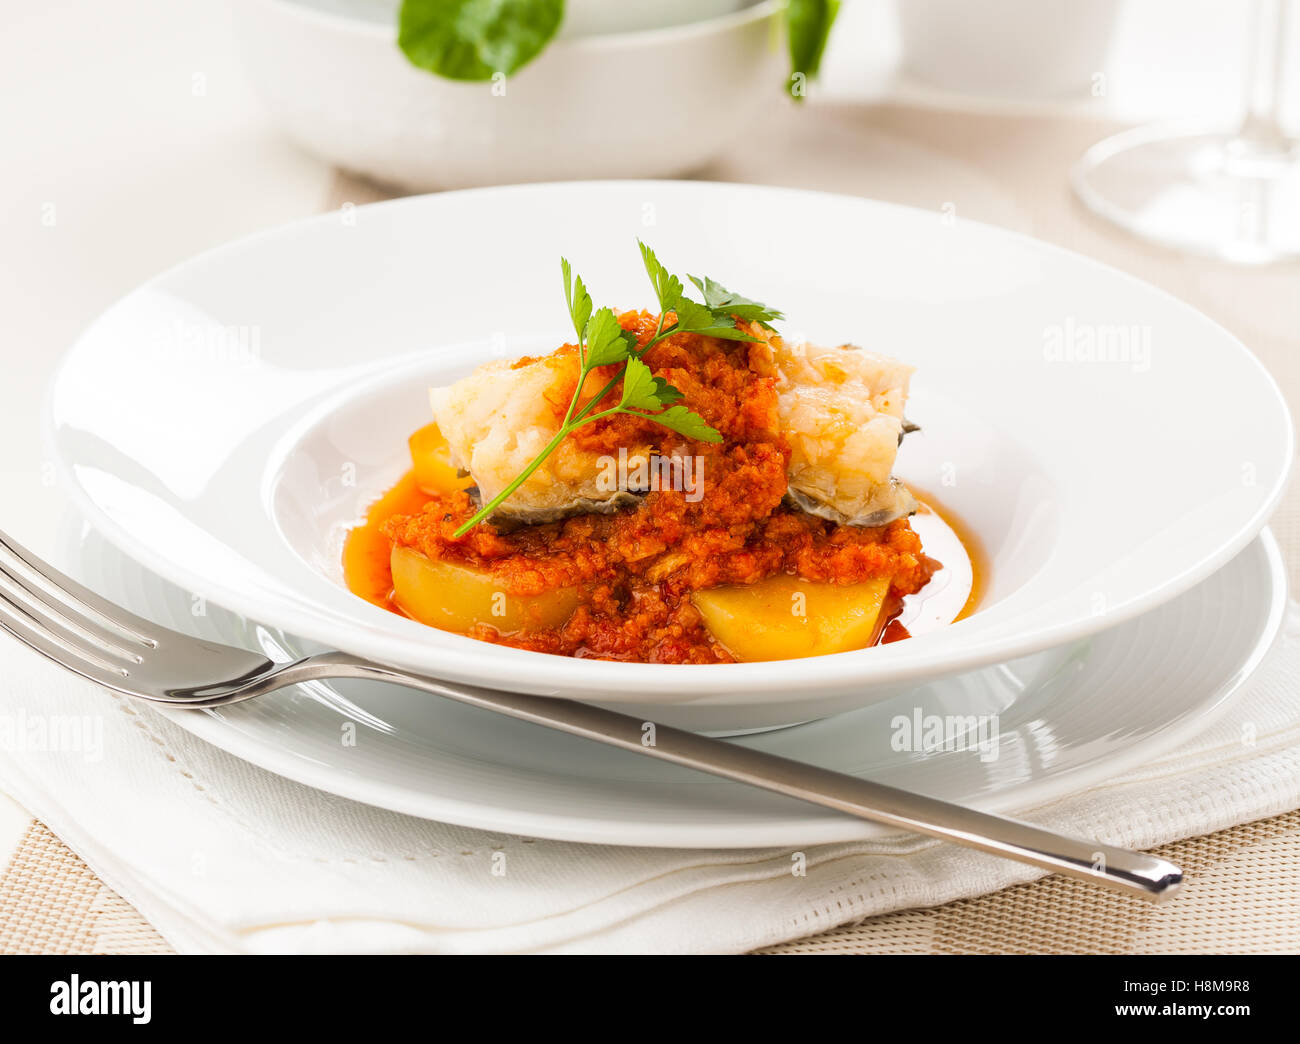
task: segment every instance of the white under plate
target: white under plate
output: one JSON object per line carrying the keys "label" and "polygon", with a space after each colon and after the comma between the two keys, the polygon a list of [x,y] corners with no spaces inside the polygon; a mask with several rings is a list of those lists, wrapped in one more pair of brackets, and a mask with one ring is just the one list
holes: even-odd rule
{"label": "white under plate", "polygon": [[[648,716],[700,728],[764,727],[850,710],[920,682],[1077,641],[1163,603],[1219,569],[1257,534],[1280,497],[1294,452],[1290,417],[1272,378],[1235,338],[1183,303],[1126,275],[1060,249],[997,229],[861,199],[772,188],[680,182],[595,182],[482,190],[392,201],[290,225],[207,253],[151,281],[106,312],[72,348],[50,394],[52,451],[77,502],[109,540],[162,576],[236,612],[344,650],[443,677],[511,689],[629,704]],[[918,367],[907,415],[922,427],[900,450],[898,472],[966,522],[989,554],[987,589],[979,612],[951,627],[888,646],[798,661],[699,666],[610,663],[535,654],[433,630],[359,600],[341,585],[340,547],[348,527],[405,466],[407,435],[429,419],[426,390],[494,356],[550,351],[567,337],[557,259],[565,253],[602,303],[646,306],[651,295],[634,240],[643,236],[672,270],[705,274],[787,311],[786,333],[824,343],[853,342],[894,355]]]}
{"label": "white under plate", "polygon": [[[1222,571],[1158,609],[1083,642],[923,685],[847,715],[732,741],[988,810],[1015,811],[1039,805],[1139,764],[1208,724],[1250,677],[1281,628],[1286,602],[1285,570],[1273,537],[1266,531]],[[172,720],[219,747],[273,772],[335,794],[412,815],[507,833],[598,843],[685,847],[800,846],[880,835],[883,828],[805,804],[395,686],[341,683],[305,685],[217,711],[168,711]],[[256,626],[209,603],[206,616],[195,617],[193,597],[155,576],[89,531],[64,554],[70,573],[134,611],[179,630],[263,650],[279,658],[311,647],[274,629]],[[936,751],[892,750],[898,720],[950,715],[977,715],[974,733]],[[356,723],[357,745],[339,743],[344,722]],[[971,740],[989,737],[996,716],[998,744],[979,749]]]}

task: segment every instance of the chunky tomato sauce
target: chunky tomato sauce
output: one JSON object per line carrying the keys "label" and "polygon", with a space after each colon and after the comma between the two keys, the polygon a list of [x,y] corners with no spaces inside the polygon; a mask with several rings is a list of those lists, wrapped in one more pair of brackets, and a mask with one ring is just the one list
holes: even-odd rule
{"label": "chunky tomato sauce", "polygon": [[[783,504],[789,448],[777,422],[776,378],[764,345],[681,334],[657,344],[643,360],[684,394],[684,401],[724,436],[720,444],[691,441],[652,422],[622,415],[589,425],[570,436],[586,449],[616,455],[620,446],[647,445],[663,456],[697,455],[703,459],[702,496],[693,503],[684,491],[665,489],[645,494],[637,504],[610,515],[587,514],[552,523],[529,525],[482,523],[458,539],[454,531],[478,509],[466,491],[422,493],[409,477],[375,506],[348,542],[344,570],[353,591],[392,609],[387,558],[393,546],[410,547],[425,556],[486,571],[508,596],[536,595],[562,586],[579,590],[581,603],[563,626],[505,635],[484,622],[469,632],[473,637],[531,650],[571,656],[662,663],[731,663],[732,655],[711,637],[690,597],[693,591],[724,585],[748,584],[782,573],[812,581],[848,585],[888,577],[892,581],[880,629],[898,612],[902,597],[920,591],[940,565],[923,554],[919,538],[905,518],[878,528],[848,527],[821,519]],[[567,408],[578,374],[576,361],[546,397],[560,420]],[[630,312],[620,319],[645,342],[653,333],[655,316]]]}

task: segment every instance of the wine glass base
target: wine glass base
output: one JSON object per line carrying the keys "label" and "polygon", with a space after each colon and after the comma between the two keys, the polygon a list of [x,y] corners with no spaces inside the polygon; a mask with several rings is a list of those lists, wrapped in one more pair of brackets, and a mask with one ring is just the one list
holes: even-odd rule
{"label": "wine glass base", "polygon": [[1244,138],[1240,134],[1173,126],[1147,126],[1117,134],[1096,144],[1084,154],[1071,175],[1076,194],[1088,209],[1139,237],[1177,249],[1240,263],[1264,263],[1300,257],[1300,140],[1289,138]]}

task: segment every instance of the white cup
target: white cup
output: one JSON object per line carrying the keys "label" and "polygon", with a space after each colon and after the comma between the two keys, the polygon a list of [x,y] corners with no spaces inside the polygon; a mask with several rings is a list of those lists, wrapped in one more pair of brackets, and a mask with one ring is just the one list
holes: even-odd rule
{"label": "white cup", "polygon": [[1104,64],[1120,0],[899,0],[904,69],[918,80],[946,90],[974,95],[1017,98],[1050,98],[1086,93]]}

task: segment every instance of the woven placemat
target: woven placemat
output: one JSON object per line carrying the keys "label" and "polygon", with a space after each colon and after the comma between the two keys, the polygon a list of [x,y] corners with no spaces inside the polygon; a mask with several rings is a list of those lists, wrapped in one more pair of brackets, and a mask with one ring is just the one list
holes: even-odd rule
{"label": "woven placemat", "polygon": [[930,909],[901,911],[762,951],[766,953],[1042,954],[1261,953],[1300,953],[1300,922],[1295,912],[1300,899],[1300,815],[1300,810],[1163,846],[1153,851],[1182,867],[1189,878],[1184,891],[1168,905],[1157,907],[1058,876]]}
{"label": "woven placemat", "polygon": [[147,954],[172,953],[171,948],[131,905],[96,877],[86,864],[42,824],[33,820],[0,879],[0,954]]}
{"label": "woven placemat", "polygon": [[[1296,811],[1155,849],[1155,853],[1183,866],[1190,880],[1184,892],[1168,906],[1155,907],[1057,876],[931,909],[902,911],[761,951],[767,954],[979,954],[1300,953],[1300,812]],[[151,926],[43,825],[33,822],[0,881],[0,952],[8,954],[157,954],[173,952]]]}

